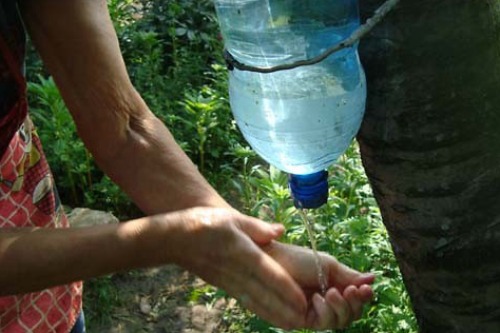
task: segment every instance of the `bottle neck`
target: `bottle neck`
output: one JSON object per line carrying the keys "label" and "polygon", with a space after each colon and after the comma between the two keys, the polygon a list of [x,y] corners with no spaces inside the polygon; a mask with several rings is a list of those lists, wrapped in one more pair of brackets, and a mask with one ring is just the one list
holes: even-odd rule
{"label": "bottle neck", "polygon": [[304,175],[289,174],[289,186],[295,207],[300,208],[318,208],[327,202],[328,196],[328,172],[325,170],[320,172]]}

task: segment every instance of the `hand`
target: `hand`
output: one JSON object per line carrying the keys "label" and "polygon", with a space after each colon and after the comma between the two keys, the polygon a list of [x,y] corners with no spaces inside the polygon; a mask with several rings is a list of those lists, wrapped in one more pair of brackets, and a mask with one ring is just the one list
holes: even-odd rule
{"label": "hand", "polygon": [[373,298],[373,292],[370,286],[374,280],[374,274],[362,274],[340,263],[334,258],[324,253],[320,253],[321,262],[327,282],[328,289],[325,295],[321,295],[315,258],[312,250],[292,245],[277,242],[273,242],[263,247],[265,251],[274,259],[284,267],[301,287],[308,301],[307,316],[300,328],[309,328],[319,330],[344,328],[354,321],[360,318],[362,314],[363,306]]}
{"label": "hand", "polygon": [[281,235],[284,229],[281,225],[267,223],[260,220],[239,213],[232,209],[197,208],[166,214],[169,220],[179,221],[184,230],[174,238],[175,244],[171,247],[180,249],[173,261],[199,276],[207,282],[223,289],[231,296],[241,301],[245,307],[273,325],[287,329],[291,329],[302,325],[306,315],[307,303],[305,295],[301,288],[287,271],[262,250],[260,246],[264,246]]}
{"label": "hand", "polygon": [[[373,283],[374,278],[373,274],[362,274],[343,265],[329,255],[321,254],[321,261],[328,280],[328,290],[324,298],[318,294],[320,290],[313,252],[305,248],[281,243],[274,241],[284,230],[282,225],[270,224],[242,214],[232,209],[210,208],[194,208],[159,216],[159,228],[152,233],[161,235],[162,226],[169,228],[172,224],[181,229],[171,239],[169,259],[201,277],[207,282],[223,289],[231,296],[239,300],[245,307],[273,325],[286,329],[311,328],[315,329],[338,328],[343,327],[360,317],[363,305],[372,298],[373,293],[369,284]],[[153,244],[150,253],[156,251],[160,245]]]}

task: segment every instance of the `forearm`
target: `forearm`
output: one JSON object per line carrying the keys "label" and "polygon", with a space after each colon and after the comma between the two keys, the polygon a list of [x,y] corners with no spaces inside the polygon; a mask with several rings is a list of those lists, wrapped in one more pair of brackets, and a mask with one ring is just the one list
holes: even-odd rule
{"label": "forearm", "polygon": [[108,14],[105,0],[21,0],[22,13],[31,36],[45,63],[51,72],[74,119],[80,136],[101,167],[132,199],[142,209],[149,214],[197,206],[227,206],[225,202],[207,182],[177,144],[168,130],[150,111],[130,82],[121,54],[115,32]]}
{"label": "forearm", "polygon": [[199,172],[197,168],[177,144],[171,134],[160,120],[146,110],[140,118],[131,120],[126,139],[114,142],[122,148],[116,150],[112,156],[108,156],[97,159],[102,169],[123,189],[130,195],[133,200],[141,209],[149,214],[153,214],[198,206],[221,207],[228,207],[228,205]]}
{"label": "forearm", "polygon": [[[0,295],[24,293],[38,290],[75,281],[139,267],[146,267],[173,262],[178,255],[177,238],[182,229],[173,220],[168,223],[158,223],[161,216],[149,218],[144,218],[116,225],[105,225],[83,228],[54,229],[14,228],[0,231]],[[161,224],[161,233],[156,231]],[[161,251],[158,250],[161,243]]]}

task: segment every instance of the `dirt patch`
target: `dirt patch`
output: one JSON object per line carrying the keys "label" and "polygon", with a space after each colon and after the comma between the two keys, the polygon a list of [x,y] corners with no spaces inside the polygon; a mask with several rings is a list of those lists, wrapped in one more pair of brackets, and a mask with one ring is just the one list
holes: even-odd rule
{"label": "dirt patch", "polygon": [[[200,279],[177,266],[166,266],[159,268],[138,270],[125,273],[114,274],[111,278],[109,284],[103,289],[105,293],[116,295],[118,305],[100,304],[100,301],[92,301],[101,297],[93,295],[103,293],[99,287],[88,283],[90,294],[86,290],[84,294],[84,302],[87,315],[87,325],[89,333],[197,333],[217,333],[227,332],[222,319],[225,311],[238,308],[234,300],[221,297],[207,297],[207,291],[215,292],[215,288],[209,286]],[[85,227],[94,225],[118,223],[118,219],[109,213],[82,208],[68,209],[68,216],[72,227]],[[99,317],[99,323],[95,318]],[[107,295],[102,298],[111,297]]]}
{"label": "dirt patch", "polygon": [[136,271],[120,275],[112,280],[119,293],[120,305],[112,309],[111,315],[107,323],[97,325],[92,322],[92,332],[123,333],[136,333],[141,332],[164,333],[212,333],[225,331],[222,318],[225,310],[235,306],[234,300],[214,297],[210,300],[203,296],[203,290],[211,289],[202,280],[175,266],[168,266],[160,268]]}

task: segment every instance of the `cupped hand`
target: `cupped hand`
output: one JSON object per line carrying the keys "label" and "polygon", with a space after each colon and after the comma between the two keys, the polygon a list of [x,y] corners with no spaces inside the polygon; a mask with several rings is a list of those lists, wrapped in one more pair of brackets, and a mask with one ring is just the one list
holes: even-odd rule
{"label": "cupped hand", "polygon": [[372,299],[373,292],[370,286],[374,280],[373,274],[363,274],[347,267],[325,253],[321,253],[321,262],[328,281],[328,289],[325,295],[321,295],[314,255],[310,249],[274,241],[284,232],[283,225],[267,223],[255,218],[244,215],[232,209],[212,208],[195,208],[167,214],[168,220],[172,220],[181,226],[182,232],[177,232],[170,249],[177,249],[173,261],[197,275],[207,282],[223,289],[231,296],[239,300],[242,305],[272,325],[287,329],[309,328],[316,329],[332,329],[343,328],[361,316],[364,305]]}
{"label": "cupped hand", "polygon": [[301,287],[308,301],[307,315],[303,323],[296,328],[308,328],[320,330],[344,328],[361,317],[364,305],[372,300],[374,294],[370,285],[374,282],[374,275],[361,273],[346,266],[339,262],[333,257],[325,253],[320,253],[321,262],[327,282],[327,290],[325,295],[321,295],[321,291],[314,254],[311,249],[273,241],[262,248],[287,271]]}
{"label": "cupped hand", "polygon": [[[306,298],[299,285],[286,270],[262,250],[261,246],[265,246],[282,234],[284,228],[280,225],[267,223],[255,218],[244,215],[232,209],[208,208],[196,208],[169,214],[169,217],[181,222],[183,230],[175,240],[176,246],[182,248],[174,262],[194,273],[209,283],[224,289],[229,295],[239,300],[243,306],[273,325],[286,329],[290,329],[302,326],[307,313],[307,303]],[[292,267],[298,271],[301,267]]]}

